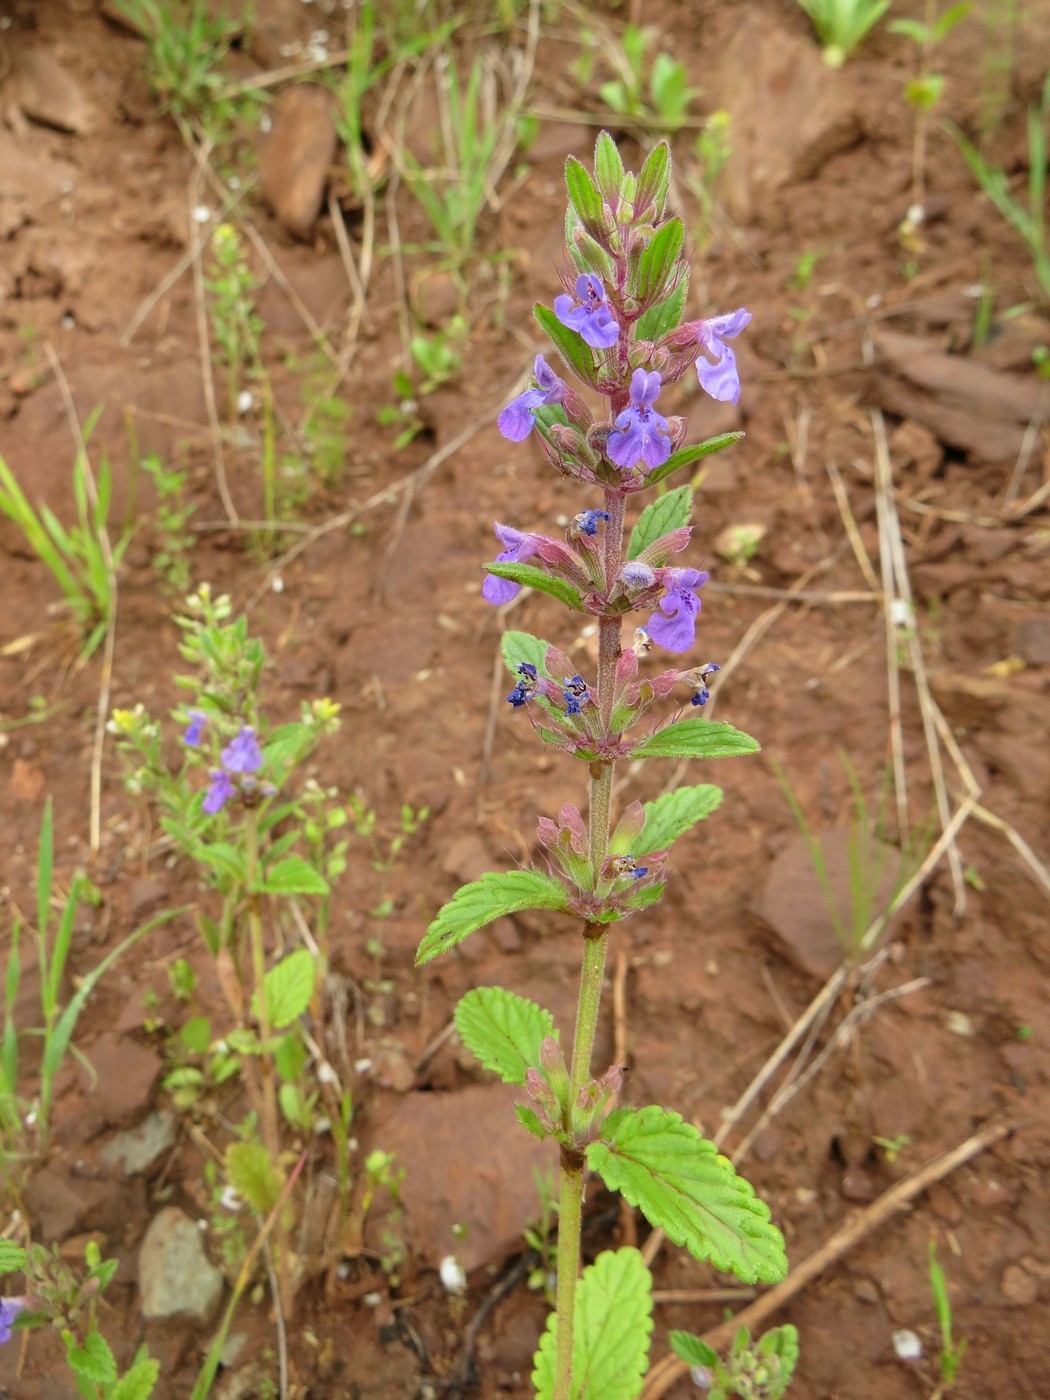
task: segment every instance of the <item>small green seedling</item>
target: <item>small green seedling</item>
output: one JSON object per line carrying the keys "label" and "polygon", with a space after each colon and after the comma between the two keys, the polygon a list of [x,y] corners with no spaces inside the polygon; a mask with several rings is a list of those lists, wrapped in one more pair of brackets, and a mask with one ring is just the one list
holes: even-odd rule
{"label": "small green seedling", "polygon": [[931,65],[936,50],[955,26],[968,15],[972,7],[968,0],[953,5],[940,16],[936,15],[936,0],[926,21],[907,19],[893,19],[886,25],[890,32],[912,39],[917,51],[917,73],[905,82],[905,99],[916,113],[912,155],[912,205],[921,207],[925,189],[926,152],[929,115],[941,100],[946,82],[945,73],[933,71]]}
{"label": "small green seedling", "polygon": [[797,0],[813,24],[818,38],[823,46],[823,60],[830,67],[841,67],[890,6],[890,0]]}
{"label": "small green seedling", "polygon": [[931,1239],[928,1253],[931,1288],[941,1333],[942,1345],[939,1357],[940,1368],[943,1385],[937,1394],[941,1394],[954,1385],[968,1346],[966,1338],[956,1342],[953,1337],[953,1320],[951,1304],[949,1299],[945,1274],[937,1259],[936,1242]]}
{"label": "small green seedling", "polygon": [[197,539],[186,529],[196,506],[186,498],[186,471],[176,468],[167,469],[157,455],[152,454],[142,460],[141,468],[151,479],[157,494],[156,530],[159,546],[152,554],[152,567],[162,580],[166,592],[184,596],[189,591],[192,582],[189,555]]}
{"label": "small green seedling", "polygon": [[714,223],[718,209],[717,190],[720,177],[732,154],[731,131],[731,118],[729,112],[719,108],[704,119],[693,147],[694,165],[686,172],[685,181],[696,198],[699,207],[700,221],[695,234],[698,252],[709,248],[714,236]]}
{"label": "small green seedling", "polygon": [[891,1138],[887,1138],[876,1136],[873,1139],[874,1144],[882,1148],[887,1163],[894,1164],[905,1148],[912,1142],[908,1134],[900,1133]]}
{"label": "small green seedling", "polygon": [[603,102],[619,116],[647,129],[672,134],[687,123],[689,106],[702,90],[688,86],[686,68],[666,53],[660,53],[653,59],[646,79],[647,53],[655,34],[653,28],[628,25],[623,34],[619,50],[613,49],[610,54],[619,76],[602,83],[599,90]]}
{"label": "small green seedling", "polygon": [[675,1354],[688,1365],[695,1384],[708,1392],[710,1400],[728,1400],[731,1396],[744,1400],[780,1400],[788,1388],[798,1362],[799,1350],[797,1329],[788,1324],[768,1330],[756,1344],[752,1345],[750,1331],[745,1325],[738,1329],[724,1364],[717,1352],[700,1338],[683,1331],[670,1331],[668,1340]]}

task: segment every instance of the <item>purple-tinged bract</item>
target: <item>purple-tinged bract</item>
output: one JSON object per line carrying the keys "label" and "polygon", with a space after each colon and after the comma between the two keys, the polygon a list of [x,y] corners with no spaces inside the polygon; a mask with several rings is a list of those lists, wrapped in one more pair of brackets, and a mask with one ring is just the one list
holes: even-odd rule
{"label": "purple-tinged bract", "polygon": [[611,348],[619,338],[619,326],[606,302],[603,284],[596,275],[584,273],[577,277],[574,297],[566,293],[559,295],[554,302],[555,315],[562,324],[578,332],[586,343],[594,348],[603,349]]}
{"label": "purple-tinged bract", "polygon": [[642,463],[648,471],[662,465],[669,459],[671,449],[670,430],[666,418],[654,410],[653,405],[661,392],[662,378],[658,371],[649,372],[639,368],[633,372],[630,388],[631,404],[617,416],[614,430],[607,440],[606,451],[611,460],[623,468],[633,468]]}

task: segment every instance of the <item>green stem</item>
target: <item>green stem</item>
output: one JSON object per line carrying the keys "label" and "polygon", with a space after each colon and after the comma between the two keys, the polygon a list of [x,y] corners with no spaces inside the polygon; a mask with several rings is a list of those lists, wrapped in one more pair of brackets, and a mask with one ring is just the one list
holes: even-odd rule
{"label": "green stem", "polygon": [[[554,1400],[571,1400],[575,1300],[579,1269],[585,1163],[582,1153],[562,1148],[558,1238],[556,1307],[557,1319]],[[583,926],[584,949],[570,1079],[570,1109],[590,1077],[608,942],[608,926],[588,922]],[[611,803],[615,764],[609,761],[595,763],[591,770],[589,822],[589,849],[595,882],[607,856],[611,826]],[[612,714],[616,669],[621,647],[621,618],[599,619],[599,652],[596,694],[598,707],[606,730]],[[610,517],[604,534],[604,561],[606,582],[609,588],[621,569],[626,498],[619,492],[606,489],[604,507]]]}
{"label": "green stem", "polygon": [[[259,877],[258,836],[255,812],[250,807],[246,813],[244,828],[246,849],[249,936],[253,983],[257,1001],[260,1038],[265,1048],[270,1046],[271,1028],[265,994],[265,947],[258,889]],[[260,1123],[263,1142],[275,1165],[279,1159],[279,1141],[272,1054],[268,1047],[259,1057],[262,1082],[260,1109]]]}

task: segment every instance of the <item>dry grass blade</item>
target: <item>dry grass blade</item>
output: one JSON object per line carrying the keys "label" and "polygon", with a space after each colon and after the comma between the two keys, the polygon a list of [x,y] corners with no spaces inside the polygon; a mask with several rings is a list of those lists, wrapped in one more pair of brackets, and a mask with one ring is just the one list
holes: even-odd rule
{"label": "dry grass blade", "polygon": [[[705,1335],[703,1340],[716,1349],[729,1344],[741,1325],[755,1330],[817,1277],[924,1191],[1011,1133],[1015,1124],[996,1122],[989,1124],[955,1148],[930,1162],[886,1192],[862,1212],[848,1220],[817,1250],[792,1270],[786,1280],[758,1298],[755,1302]],[[687,1365],[674,1355],[663,1358],[650,1369],[642,1393],[642,1400],[659,1400],[688,1370]]]}

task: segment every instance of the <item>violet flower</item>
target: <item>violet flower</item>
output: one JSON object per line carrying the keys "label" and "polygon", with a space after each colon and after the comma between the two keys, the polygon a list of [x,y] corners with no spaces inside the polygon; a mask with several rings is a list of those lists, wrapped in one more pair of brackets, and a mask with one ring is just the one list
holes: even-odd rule
{"label": "violet flower", "polygon": [[221,751],[221,760],[225,770],[232,774],[255,773],[263,766],[264,758],[256,738],[254,727],[244,726],[233,740]]}
{"label": "violet flower", "polygon": [[565,292],[555,299],[554,310],[559,322],[578,332],[586,343],[594,348],[607,349],[616,344],[619,338],[619,327],[606,302],[603,284],[595,274],[583,273],[576,278],[574,297]]}
{"label": "violet flower", "polygon": [[570,523],[569,531],[574,538],[583,535],[591,537],[596,537],[598,533],[598,520],[609,522],[611,516],[606,510],[590,509],[578,513]]}
{"label": "violet flower", "polygon": [[687,568],[667,568],[660,571],[666,592],[659,604],[659,610],[651,615],[647,624],[647,631],[652,640],[670,652],[684,652],[693,644],[695,633],[695,619],[701,608],[701,601],[696,591],[709,577],[708,572]]}
{"label": "violet flower", "polygon": [[[494,528],[498,537],[505,547],[496,557],[497,563],[522,562],[534,556],[538,551],[537,538],[496,522]],[[482,596],[491,604],[499,606],[509,602],[520,592],[520,585],[496,575],[488,574],[482,588]]]}
{"label": "violet flower", "polygon": [[524,706],[534,693],[538,685],[538,674],[537,667],[529,663],[521,663],[517,668],[517,673],[520,678],[516,683],[511,693],[507,697],[507,702],[516,708]]}
{"label": "violet flower", "polygon": [[536,387],[527,390],[512,401],[497,417],[497,426],[502,435],[510,441],[517,442],[524,440],[530,433],[535,422],[533,411],[540,406],[559,404],[563,401],[568,391],[567,386],[552,370],[542,355],[537,355],[534,364]]}
{"label": "violet flower", "polygon": [[[743,307],[734,312],[702,320],[693,325],[701,352],[695,363],[700,387],[717,401],[736,404],[739,400],[741,386],[734,353],[725,342],[735,337],[752,321],[751,313]],[[704,352],[711,356],[714,362],[706,358]]]}
{"label": "violet flower", "polygon": [[13,1327],[16,1318],[27,1307],[27,1300],[23,1297],[14,1296],[0,1299],[0,1346],[4,1345],[11,1339]]}
{"label": "violet flower", "polygon": [[229,773],[223,768],[211,771],[211,784],[205,796],[202,809],[207,815],[214,815],[221,811],[237,790]]}
{"label": "violet flower", "polygon": [[633,372],[630,388],[631,404],[619,414],[615,421],[615,429],[607,440],[606,451],[611,460],[623,468],[633,468],[643,461],[647,470],[663,465],[668,459],[671,451],[670,432],[667,420],[652,407],[661,392],[662,378],[658,371],[648,372],[640,368]]}
{"label": "violet flower", "polygon": [[196,747],[200,745],[203,731],[207,721],[206,713],[198,709],[192,709],[189,713],[189,722],[183,737],[184,744],[191,747]]}
{"label": "violet flower", "polygon": [[589,702],[590,698],[588,687],[582,678],[577,674],[567,681],[564,686],[563,695],[566,705],[566,716],[573,716],[581,713],[583,705]]}

